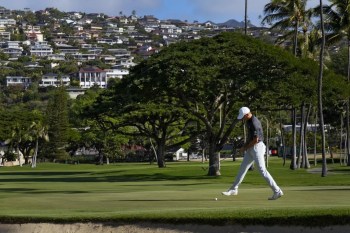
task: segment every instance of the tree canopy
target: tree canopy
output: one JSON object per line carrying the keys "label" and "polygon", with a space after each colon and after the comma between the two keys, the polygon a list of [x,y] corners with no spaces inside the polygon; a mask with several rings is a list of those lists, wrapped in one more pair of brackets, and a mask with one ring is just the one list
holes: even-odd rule
{"label": "tree canopy", "polygon": [[[291,54],[278,47],[266,44],[256,39],[234,33],[223,33],[212,38],[204,38],[190,42],[182,42],[171,45],[148,59],[143,61],[131,70],[130,75],[122,80],[114,89],[112,88],[98,99],[94,109],[100,108],[98,116],[128,116],[123,122],[135,126],[132,122],[140,122],[141,117],[130,119],[136,116],[133,112],[143,110],[144,114],[150,116],[151,109],[158,113],[157,118],[165,108],[169,114],[169,109],[183,109],[184,124],[188,116],[200,126],[199,131],[204,132],[209,145],[209,175],[219,175],[219,161],[217,153],[232,135],[232,130],[238,122],[236,118],[237,110],[242,105],[248,106],[252,109],[276,108],[298,106],[306,100],[315,104],[316,96],[317,64],[312,60],[296,58]],[[144,125],[149,127],[150,123],[148,118]],[[156,108],[150,103],[156,103]]]}

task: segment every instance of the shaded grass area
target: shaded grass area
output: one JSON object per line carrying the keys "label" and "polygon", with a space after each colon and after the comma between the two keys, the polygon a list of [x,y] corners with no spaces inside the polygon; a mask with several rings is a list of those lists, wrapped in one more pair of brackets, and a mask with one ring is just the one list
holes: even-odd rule
{"label": "shaded grass area", "polygon": [[280,158],[271,158],[268,169],[275,179],[285,192],[285,196],[276,201],[268,201],[267,197],[272,194],[262,177],[255,171],[248,172],[246,178],[240,188],[238,196],[225,197],[219,194],[230,186],[238,170],[241,161],[234,162],[227,160],[221,162],[221,177],[207,177],[207,163],[195,162],[178,162],[168,163],[166,168],[160,169],[153,165],[145,163],[124,163],[99,166],[86,164],[76,165],[43,163],[34,170],[28,166],[20,167],[0,167],[0,199],[1,205],[0,222],[7,223],[50,222],[58,223],[85,222],[122,222],[131,223],[143,221],[163,223],[191,223],[221,225],[225,224],[306,225],[325,226],[323,225],[350,224],[350,204],[348,200],[350,192],[350,168],[334,164],[328,165],[331,171],[326,178],[317,173],[310,173],[303,169],[293,171],[283,166]]}

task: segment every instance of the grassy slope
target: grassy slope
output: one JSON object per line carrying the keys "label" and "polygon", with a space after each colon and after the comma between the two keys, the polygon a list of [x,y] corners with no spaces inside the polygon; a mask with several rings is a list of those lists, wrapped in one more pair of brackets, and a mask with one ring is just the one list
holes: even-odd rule
{"label": "grassy slope", "polygon": [[169,163],[166,169],[158,169],[156,165],[142,164],[116,164],[100,166],[88,165],[41,164],[35,170],[28,167],[0,167],[0,200],[1,204],[0,221],[5,222],[25,222],[48,221],[52,222],[79,221],[137,221],[182,222],[221,224],[229,223],[256,224],[300,224],[304,225],[339,224],[348,223],[350,218],[350,203],[348,199],[350,192],[350,167],[342,167],[338,164],[328,166],[333,171],[326,177],[310,173],[303,169],[292,171],[288,167],[283,167],[281,159],[273,158],[269,164],[269,171],[284,190],[285,196],[276,201],[267,201],[267,197],[271,195],[271,191],[257,171],[248,172],[246,178],[241,186],[239,196],[223,197],[220,193],[228,188],[237,172],[240,161],[234,162],[226,160],[221,163],[222,177],[206,177],[206,169],[208,165],[197,162],[179,162]]}

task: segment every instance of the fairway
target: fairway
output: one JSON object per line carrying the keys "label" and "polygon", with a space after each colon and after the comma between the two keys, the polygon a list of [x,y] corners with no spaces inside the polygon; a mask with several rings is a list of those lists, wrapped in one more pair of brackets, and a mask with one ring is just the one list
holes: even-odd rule
{"label": "fairway", "polygon": [[285,195],[277,201],[267,201],[272,192],[257,171],[249,172],[240,188],[238,196],[222,196],[220,191],[225,191],[230,185],[237,171],[240,162],[222,161],[221,167],[222,177],[208,177],[204,168],[208,165],[200,162],[175,162],[167,164],[167,168],[161,169],[149,164],[115,164],[99,166],[91,165],[41,164],[35,169],[28,167],[0,167],[0,185],[1,217],[2,221],[19,222],[44,220],[50,222],[99,221],[134,221],[143,220],[161,222],[168,222],[225,223],[253,222],[258,224],[263,220],[272,219],[270,225],[277,218],[291,224],[293,218],[315,217],[317,223],[316,217],[329,216],[335,216],[331,221],[340,217],[340,223],[350,215],[350,204],[348,200],[350,192],[350,169],[336,164],[332,166],[333,171],[340,170],[322,178],[320,174],[310,173],[303,169],[292,171],[282,165],[281,159],[273,158],[270,162],[269,170],[283,189]]}

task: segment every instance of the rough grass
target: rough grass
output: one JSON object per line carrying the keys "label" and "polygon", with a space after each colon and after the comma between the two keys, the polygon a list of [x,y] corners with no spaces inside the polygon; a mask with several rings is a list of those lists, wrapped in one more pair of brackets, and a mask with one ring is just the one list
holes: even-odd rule
{"label": "rough grass", "polygon": [[20,167],[0,167],[0,200],[1,204],[0,221],[9,223],[38,222],[63,222],[110,221],[133,222],[146,221],[168,223],[183,223],[230,224],[236,223],[245,224],[259,224],[270,225],[274,224],[291,225],[325,225],[348,224],[350,219],[350,203],[348,199],[350,192],[350,167],[341,166],[337,164],[330,164],[328,177],[321,177],[320,173],[311,173],[303,169],[293,171],[289,169],[289,164],[283,168],[281,158],[271,158],[268,169],[283,190],[285,194],[281,199],[274,201],[266,200],[272,193],[257,171],[250,171],[240,188],[238,196],[225,197],[219,194],[230,186],[237,172],[240,161],[233,162],[229,160],[222,161],[221,166],[222,177],[207,177],[207,163],[195,162],[178,162],[168,163],[166,168],[162,169],[157,168],[156,164],[137,163],[123,163],[99,166],[82,164],[78,165],[44,163],[33,169],[28,166]]}

